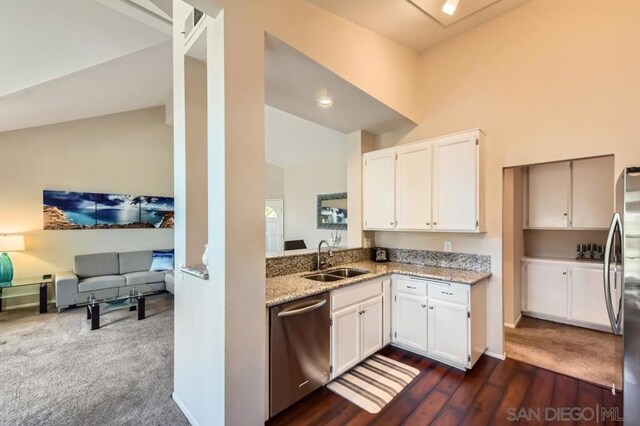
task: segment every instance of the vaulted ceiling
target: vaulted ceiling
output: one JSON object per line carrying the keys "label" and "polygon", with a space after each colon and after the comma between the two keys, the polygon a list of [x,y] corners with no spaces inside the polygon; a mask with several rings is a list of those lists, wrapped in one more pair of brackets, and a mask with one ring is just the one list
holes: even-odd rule
{"label": "vaulted ceiling", "polygon": [[165,4],[150,0],[2,0],[0,16],[0,116],[0,131],[71,120],[164,104],[171,94],[171,20],[161,7]]}
{"label": "vaulted ceiling", "polygon": [[439,11],[446,0],[306,0],[321,8],[380,34],[418,52],[422,52],[438,43],[442,42],[490,20],[531,0],[460,0],[457,11],[453,16],[451,22]]}

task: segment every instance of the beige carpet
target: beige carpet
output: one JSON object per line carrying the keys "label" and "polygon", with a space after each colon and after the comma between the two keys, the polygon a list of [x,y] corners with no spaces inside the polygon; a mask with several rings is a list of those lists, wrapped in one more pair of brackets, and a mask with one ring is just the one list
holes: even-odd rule
{"label": "beige carpet", "polygon": [[507,357],[579,379],[610,387],[614,382],[619,390],[622,385],[622,337],[611,334],[527,317],[523,317],[516,329],[505,328],[505,344]]}
{"label": "beige carpet", "polygon": [[187,421],[171,398],[173,386],[173,297],[169,295],[147,297],[147,319],[138,322],[136,313],[125,310],[110,313],[101,318],[101,330],[91,331],[84,307],[61,313],[35,314],[35,308],[17,310],[0,313],[0,425],[188,425]]}

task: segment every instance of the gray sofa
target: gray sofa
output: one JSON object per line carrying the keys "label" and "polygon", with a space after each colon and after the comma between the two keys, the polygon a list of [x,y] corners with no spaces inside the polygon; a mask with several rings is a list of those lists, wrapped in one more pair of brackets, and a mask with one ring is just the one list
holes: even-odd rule
{"label": "gray sofa", "polygon": [[174,271],[149,271],[152,263],[152,250],[144,251],[79,255],[75,257],[73,272],[64,272],[55,275],[56,305],[59,311],[70,306],[86,303],[89,294],[93,293],[98,300],[125,295],[133,288],[138,292],[146,294],[163,291],[174,292]]}

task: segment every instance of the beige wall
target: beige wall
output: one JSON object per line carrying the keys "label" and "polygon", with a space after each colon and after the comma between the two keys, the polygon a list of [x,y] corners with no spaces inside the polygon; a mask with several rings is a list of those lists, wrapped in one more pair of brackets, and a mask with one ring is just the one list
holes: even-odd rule
{"label": "beige wall", "polygon": [[186,123],[185,135],[186,145],[186,216],[186,227],[187,233],[190,237],[186,242],[186,265],[200,264],[205,244],[207,244],[208,223],[207,162],[207,86],[206,65],[202,62],[185,56],[185,93]]}
{"label": "beige wall", "polygon": [[608,231],[562,230],[524,230],[524,255],[531,257],[549,257],[569,259],[573,259],[577,256],[576,245],[579,243],[594,243],[604,245],[606,242]]}
{"label": "beige wall", "polygon": [[20,233],[25,235],[26,251],[12,254],[16,277],[34,276],[72,270],[74,255],[85,253],[173,247],[173,230],[147,229],[125,230],[82,230],[42,231],[42,193],[43,189],[171,196],[173,192],[172,145],[171,128],[165,124],[164,107],[159,107],[89,119],[0,133],[0,149],[2,153],[2,166],[0,170],[0,233]]}
{"label": "beige wall", "polygon": [[514,327],[520,316],[521,310],[521,260],[524,253],[523,228],[523,168],[516,167],[504,169],[503,194],[503,262],[504,313],[504,323]]}
{"label": "beige wall", "polygon": [[420,110],[422,124],[399,142],[403,143],[480,126],[487,134],[486,154],[487,184],[487,233],[483,235],[397,235],[378,232],[375,243],[388,246],[441,249],[443,239],[453,239],[454,250],[491,254],[493,275],[489,287],[489,307],[490,347],[498,351],[502,346],[502,337],[490,334],[501,328],[502,262],[502,168],[508,166],[609,154],[615,154],[616,175],[625,166],[640,164],[640,137],[637,129],[638,115],[637,100],[640,96],[640,32],[640,2],[628,0],[617,3],[616,7],[598,0],[535,0],[428,51],[420,57]]}

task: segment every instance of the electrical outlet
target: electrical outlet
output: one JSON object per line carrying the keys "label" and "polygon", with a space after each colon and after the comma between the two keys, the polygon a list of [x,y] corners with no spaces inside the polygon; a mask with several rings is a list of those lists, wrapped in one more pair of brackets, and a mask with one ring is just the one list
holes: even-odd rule
{"label": "electrical outlet", "polygon": [[444,244],[444,251],[447,252],[452,252],[453,246],[451,241],[445,241]]}

